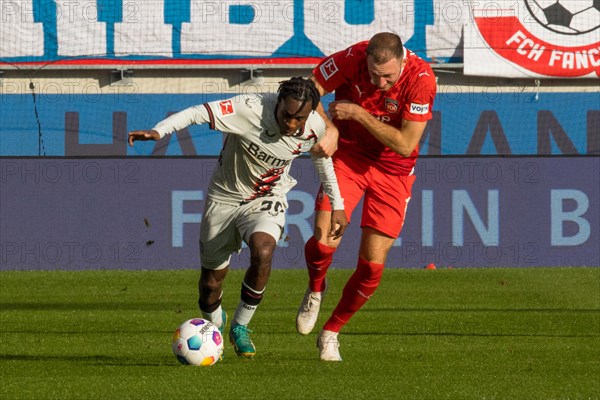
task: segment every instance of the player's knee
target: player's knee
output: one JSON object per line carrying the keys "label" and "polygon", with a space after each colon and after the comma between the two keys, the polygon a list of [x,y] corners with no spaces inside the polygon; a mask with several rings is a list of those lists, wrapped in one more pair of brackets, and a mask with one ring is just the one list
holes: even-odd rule
{"label": "player's knee", "polygon": [[250,256],[252,264],[261,267],[270,267],[272,260],[274,248],[274,245],[267,243],[258,243],[251,247],[251,254]]}
{"label": "player's knee", "polygon": [[323,234],[321,230],[316,230],[313,236],[316,240],[317,241],[321,244],[331,248],[337,249],[341,242],[341,238],[335,239],[334,239],[327,234]]}
{"label": "player's knee", "polygon": [[269,234],[261,232],[256,232],[251,235],[248,245],[249,245],[250,251],[251,262],[254,264],[261,264],[270,263],[273,256],[274,249],[276,246],[276,242],[274,238]]}
{"label": "player's knee", "polygon": [[320,243],[333,248],[337,248],[341,242],[341,238],[335,239],[329,235],[331,230],[330,223],[330,213],[318,212],[318,216],[316,218],[316,223],[315,223],[313,236]]}
{"label": "player's knee", "polygon": [[323,243],[327,246],[332,248],[337,249],[341,242],[341,237],[337,239],[333,239],[333,238],[327,235],[325,238],[326,239],[320,242]]}

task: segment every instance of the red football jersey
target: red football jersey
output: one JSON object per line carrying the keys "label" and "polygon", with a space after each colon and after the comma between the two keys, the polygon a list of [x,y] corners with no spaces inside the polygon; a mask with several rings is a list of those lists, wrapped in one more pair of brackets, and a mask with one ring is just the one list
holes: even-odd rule
{"label": "red football jersey", "polygon": [[[379,90],[372,83],[367,67],[366,52],[368,40],[354,45],[323,60],[313,71],[314,76],[323,88],[329,92],[335,91],[335,100],[348,100],[360,105],[381,121],[400,129],[403,119],[413,121],[426,121],[432,118],[432,110],[436,89],[435,76],[429,64],[412,52],[405,49],[407,61],[398,81],[388,90],[384,92]],[[340,132],[337,157],[373,164],[387,172],[405,176],[410,174],[418,156],[418,145],[409,158],[395,153],[380,142],[365,128],[354,120],[333,120]]]}

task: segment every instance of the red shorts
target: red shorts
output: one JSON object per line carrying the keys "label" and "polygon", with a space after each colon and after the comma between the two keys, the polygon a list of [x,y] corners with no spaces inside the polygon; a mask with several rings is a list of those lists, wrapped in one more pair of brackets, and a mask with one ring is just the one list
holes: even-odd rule
{"label": "red shorts", "polygon": [[[341,194],[344,200],[345,212],[349,222],[351,214],[364,195],[362,214],[361,227],[370,227],[391,237],[397,238],[400,234],[405,218],[407,206],[410,199],[412,186],[416,178],[414,174],[409,176],[401,176],[388,174],[372,166],[353,165],[339,158],[334,157],[333,162]],[[318,194],[314,210],[321,211],[332,211],[328,196],[324,194],[321,188]]]}

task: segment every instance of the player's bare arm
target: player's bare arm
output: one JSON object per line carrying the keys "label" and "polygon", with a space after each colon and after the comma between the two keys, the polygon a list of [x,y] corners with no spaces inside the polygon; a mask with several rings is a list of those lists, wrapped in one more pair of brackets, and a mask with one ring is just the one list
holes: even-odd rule
{"label": "player's bare arm", "polygon": [[[322,157],[331,157],[337,149],[338,145],[339,132],[337,128],[333,123],[325,112],[321,102],[319,104],[316,110],[318,114],[322,117],[326,125],[326,133],[310,150],[312,154]],[[313,75],[308,78],[313,81],[320,94],[321,97],[329,93],[320,85]]]}
{"label": "player's bare arm", "polygon": [[338,101],[330,103],[329,112],[332,117],[342,120],[347,120],[352,119],[358,122],[366,128],[376,139],[396,153],[405,157],[409,157],[418,144],[426,126],[426,122],[420,122],[404,120],[400,130],[379,120],[357,104],[347,101]]}
{"label": "player's bare arm", "polygon": [[140,141],[155,140],[160,140],[160,135],[157,131],[153,130],[137,130],[129,132],[128,136],[128,140],[129,146],[133,146],[135,141],[142,140]]}

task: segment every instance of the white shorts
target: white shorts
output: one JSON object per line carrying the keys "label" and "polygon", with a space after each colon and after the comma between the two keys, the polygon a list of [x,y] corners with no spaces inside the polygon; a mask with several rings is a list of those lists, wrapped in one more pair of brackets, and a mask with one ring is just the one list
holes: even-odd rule
{"label": "white shorts", "polygon": [[213,270],[223,269],[228,266],[233,252],[239,252],[242,247],[242,240],[248,244],[251,235],[256,232],[264,232],[274,237],[277,242],[281,237],[285,223],[285,211],[288,207],[286,199],[281,197],[263,197],[242,205],[233,205],[215,202],[209,199],[206,202],[200,230],[200,255],[202,267]]}

